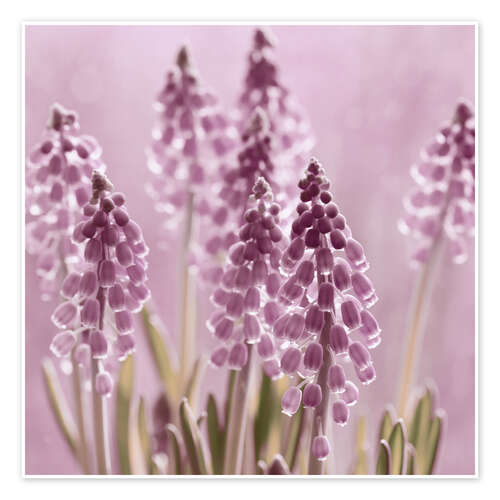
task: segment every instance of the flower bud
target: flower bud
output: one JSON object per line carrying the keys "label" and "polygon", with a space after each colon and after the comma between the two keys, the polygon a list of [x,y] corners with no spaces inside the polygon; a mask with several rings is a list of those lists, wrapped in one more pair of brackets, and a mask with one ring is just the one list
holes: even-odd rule
{"label": "flower bud", "polygon": [[306,408],[315,408],[321,403],[322,399],[322,390],[319,384],[312,383],[306,385],[304,389],[303,396],[303,406]]}
{"label": "flower bud", "polygon": [[57,357],[68,357],[76,342],[74,334],[70,331],[65,331],[57,334],[53,339],[50,345],[50,349],[53,354]]}
{"label": "flower bud", "polygon": [[326,436],[322,435],[319,435],[314,438],[312,445],[312,452],[314,456],[317,460],[322,461],[326,460],[326,459],[330,453],[330,445],[328,440]]}
{"label": "flower bud", "polygon": [[290,387],[284,394],[281,400],[282,413],[288,416],[291,416],[296,413],[300,405],[302,397],[302,392],[296,387]]}
{"label": "flower bud", "polygon": [[235,370],[240,370],[247,363],[248,355],[248,351],[246,345],[241,343],[236,343],[231,349],[229,354],[228,363],[229,368]]}
{"label": "flower bud", "polygon": [[112,391],[113,387],[113,381],[110,374],[105,371],[96,374],[95,384],[96,392],[104,397],[109,397]]}
{"label": "flower bud", "polygon": [[320,343],[315,342],[311,342],[306,349],[304,356],[304,367],[308,370],[313,371],[317,371],[321,366],[323,362],[323,348]]}
{"label": "flower bud", "polygon": [[332,407],[333,420],[339,425],[343,426],[347,423],[349,416],[349,409],[345,401],[341,400],[335,400]]}
{"label": "flower bud", "polygon": [[288,347],[285,351],[282,356],[280,365],[282,370],[285,374],[291,374],[296,371],[300,364],[301,359],[302,355],[300,350],[295,347]]}
{"label": "flower bud", "polygon": [[329,367],[327,382],[331,391],[335,393],[343,393],[345,390],[346,379],[344,371],[342,366],[336,364]]}

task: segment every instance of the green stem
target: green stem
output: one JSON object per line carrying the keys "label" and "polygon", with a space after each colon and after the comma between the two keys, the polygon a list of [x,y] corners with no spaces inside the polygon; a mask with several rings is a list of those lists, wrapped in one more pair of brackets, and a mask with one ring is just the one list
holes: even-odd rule
{"label": "green stem", "polygon": [[85,475],[91,473],[90,466],[89,454],[86,436],[83,399],[81,373],[80,375],[80,368],[74,357],[74,349],[72,355],[72,359],[73,371],[72,375],[73,381],[73,389],[77,418],[77,425],[79,437],[79,449],[80,461]]}
{"label": "green stem", "polygon": [[180,378],[183,392],[186,387],[195,358],[196,340],[196,307],[195,284],[194,276],[190,270],[189,261],[189,256],[193,232],[194,212],[194,195],[191,191],[188,196],[185,219],[184,235],[181,260],[182,277],[181,278],[181,294],[182,299],[181,308],[181,349],[180,372]]}
{"label": "green stem", "polygon": [[440,235],[433,245],[428,259],[421,269],[415,290],[408,328],[407,337],[407,349],[402,370],[400,388],[398,407],[398,413],[401,417],[405,416],[409,397],[412,386],[418,359],[424,337],[424,327],[428,306],[432,292],[436,266],[441,253],[442,243],[442,238]]}
{"label": "green stem", "polygon": [[231,400],[231,406],[229,410],[229,420],[226,441],[224,468],[224,475],[240,474],[242,466],[244,446],[246,431],[247,418],[249,398],[249,390],[253,361],[252,363],[253,346],[248,344],[248,359],[246,364],[236,375],[233,388],[233,396]]}
{"label": "green stem", "polygon": [[110,458],[106,410],[106,402],[104,397],[97,393],[95,386],[95,380],[100,368],[100,360],[93,359],[91,364],[92,382],[93,409],[94,423],[94,435],[98,474],[110,474]]}

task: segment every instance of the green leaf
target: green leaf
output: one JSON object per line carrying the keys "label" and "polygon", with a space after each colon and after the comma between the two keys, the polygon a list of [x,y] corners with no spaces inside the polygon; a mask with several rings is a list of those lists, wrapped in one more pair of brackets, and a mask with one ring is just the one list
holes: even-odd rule
{"label": "green leaf", "polygon": [[146,466],[147,473],[152,475],[153,471],[153,463],[151,455],[151,450],[148,430],[147,425],[146,411],[144,398],[141,396],[139,400],[138,413],[137,424],[138,422],[138,433],[142,452]]}
{"label": "green leaf", "polygon": [[379,444],[379,452],[376,467],[376,475],[389,475],[391,472],[391,453],[389,445],[386,440],[381,440]]}
{"label": "green leaf", "polygon": [[171,451],[168,455],[171,457],[173,456],[175,463],[175,475],[181,475],[184,473],[183,468],[182,455],[181,450],[182,444],[182,439],[179,431],[175,425],[170,423],[166,426],[169,439],[169,447]]}
{"label": "green leaf", "polygon": [[408,442],[406,449],[406,475],[415,475],[415,467],[416,455],[414,447],[410,444]]}
{"label": "green leaf", "polygon": [[415,448],[416,455],[415,464],[415,472],[418,474],[422,474],[425,468],[426,458],[427,439],[431,422],[431,417],[433,406],[433,395],[431,390],[428,387],[423,396],[419,399],[413,415],[409,437],[409,441]]}
{"label": "green leaf", "polygon": [[388,442],[391,450],[392,474],[399,475],[403,474],[403,469],[405,457],[406,431],[403,420],[399,419],[393,428],[389,437]]}
{"label": "green leaf", "polygon": [[154,359],[158,374],[164,385],[168,397],[175,401],[178,401],[180,388],[177,379],[177,373],[173,370],[168,351],[160,331],[158,318],[150,313],[146,305],[142,311],[143,324],[145,328],[150,349]]}
{"label": "green leaf", "polygon": [[231,370],[228,377],[227,384],[226,392],[225,411],[225,418],[224,423],[226,430],[229,422],[229,414],[232,403],[233,396],[235,383],[237,372],[236,370]]}
{"label": "green leaf", "polygon": [[77,428],[67,403],[60,385],[54,365],[50,359],[45,359],[42,363],[42,369],[45,386],[50,405],[58,425],[67,443],[76,459],[79,460],[79,442]]}
{"label": "green leaf", "polygon": [[430,427],[429,432],[426,450],[426,457],[425,466],[422,472],[424,474],[432,474],[434,467],[437,453],[442,432],[443,422],[445,417],[443,412],[439,412],[439,414],[432,419]]}
{"label": "green leaf", "polygon": [[211,454],[214,474],[223,474],[223,465],[225,446],[225,432],[223,428],[219,423],[216,401],[213,395],[209,393],[207,405],[207,424],[209,443]]}
{"label": "green leaf", "polygon": [[181,401],[180,406],[180,415],[181,429],[188,458],[192,471],[193,475],[208,474],[212,474],[210,458],[204,445],[204,440],[188,402],[187,398],[184,397]]}
{"label": "green leaf", "polygon": [[383,415],[382,419],[380,423],[379,432],[379,441],[383,439],[387,441],[391,432],[393,428],[395,418],[394,417],[394,412],[391,406],[387,408]]}
{"label": "green leaf", "polygon": [[279,415],[279,399],[271,380],[268,376],[262,373],[262,379],[259,393],[258,406],[254,422],[254,427],[253,431],[254,443],[255,463],[259,461],[262,446],[267,442],[274,419]]}
{"label": "green leaf", "polygon": [[121,364],[117,390],[116,413],[116,425],[118,449],[120,468],[121,474],[132,474],[130,455],[130,431],[129,426],[130,418],[131,400],[133,387],[134,365],[133,356],[129,356]]}
{"label": "green leaf", "polygon": [[197,405],[197,398],[199,391],[200,382],[203,376],[206,366],[206,362],[204,358],[199,358],[194,364],[193,369],[188,381],[184,394],[186,396],[193,411],[196,411]]}

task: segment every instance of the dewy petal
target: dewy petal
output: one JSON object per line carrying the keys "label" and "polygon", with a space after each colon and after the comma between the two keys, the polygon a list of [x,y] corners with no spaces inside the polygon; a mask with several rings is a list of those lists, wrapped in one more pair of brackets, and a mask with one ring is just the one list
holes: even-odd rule
{"label": "dewy petal", "polygon": [[98,301],[91,298],[86,298],[85,302],[81,311],[81,321],[82,325],[90,327],[97,327],[99,319],[100,313],[100,305]]}
{"label": "dewy petal", "polygon": [[328,386],[332,392],[342,394],[345,390],[346,379],[344,371],[342,366],[336,364],[331,366],[330,367],[328,373]]}
{"label": "dewy petal", "polygon": [[65,331],[57,334],[53,339],[50,346],[50,349],[53,354],[58,357],[65,357],[69,356],[72,350],[75,345],[76,341],[74,334],[70,331]]}
{"label": "dewy petal", "polygon": [[349,409],[345,401],[341,400],[337,400],[333,402],[332,408],[333,420],[339,425],[343,426],[347,423],[349,416]]}
{"label": "dewy petal", "polygon": [[51,317],[51,319],[55,326],[62,329],[69,327],[73,323],[76,318],[78,312],[77,308],[73,303],[68,301],[60,304],[55,310]]}
{"label": "dewy petal", "polygon": [[348,353],[351,359],[355,366],[361,370],[365,369],[371,365],[371,357],[369,352],[366,348],[361,342],[355,341],[349,345]]}
{"label": "dewy petal", "polygon": [[304,356],[304,367],[308,370],[313,371],[317,371],[321,366],[323,362],[323,348],[320,343],[315,342],[311,342],[307,347]]}
{"label": "dewy petal", "polygon": [[248,357],[248,350],[245,344],[241,343],[235,343],[231,349],[229,354],[228,363],[229,368],[235,370],[240,370],[247,363]]}
{"label": "dewy petal", "polygon": [[331,451],[329,442],[326,436],[322,435],[319,435],[314,438],[312,445],[312,452],[314,456],[317,460],[322,461],[326,460]]}
{"label": "dewy petal", "polygon": [[96,375],[95,384],[96,392],[104,397],[110,397],[113,387],[113,381],[111,376],[107,371],[102,371]]}
{"label": "dewy petal", "polygon": [[282,412],[287,416],[291,416],[296,413],[300,405],[302,397],[302,392],[296,387],[291,387],[283,394],[281,401]]}
{"label": "dewy petal", "polygon": [[320,385],[315,383],[311,383],[306,385],[304,389],[303,396],[303,406],[306,408],[315,408],[321,403],[322,399],[322,390]]}

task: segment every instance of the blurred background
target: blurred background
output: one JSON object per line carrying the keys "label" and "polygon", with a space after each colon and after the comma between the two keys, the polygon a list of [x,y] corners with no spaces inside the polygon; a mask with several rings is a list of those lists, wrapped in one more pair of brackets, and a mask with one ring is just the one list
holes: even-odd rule
{"label": "blurred background", "polygon": [[[395,399],[397,378],[405,346],[405,326],[416,273],[407,265],[411,244],[397,231],[397,220],[402,211],[401,198],[413,184],[408,171],[422,147],[452,113],[459,96],[475,102],[474,26],[272,26],[277,42],[276,53],[282,79],[306,111],[317,141],[314,151],[333,181],[334,193],[356,237],[364,246],[371,268],[369,272],[380,300],[373,310],[383,330],[383,344],[373,352],[378,377],[375,383],[361,389],[360,402],[353,410],[353,424],[333,430],[337,473],[345,473],[353,458],[355,418],[365,413],[370,427],[369,441],[372,445],[383,406]],[[151,178],[146,165],[145,147],[150,144],[154,115],[152,104],[181,43],[188,43],[202,79],[215,91],[227,110],[234,106],[241,91],[253,26],[26,26],[26,151],[35,146],[46,123],[50,106],[55,100],[79,113],[82,132],[95,136],[104,149],[103,157],[115,187],[126,194],[129,211],[142,227],[149,246],[150,286],[157,308],[168,330],[168,342],[175,343],[179,322],[178,265],[179,247],[173,242],[166,251],[159,246],[162,215],[153,211],[153,205],[143,186]],[[441,406],[448,414],[444,443],[437,463],[437,474],[473,474],[475,461],[474,378],[474,244],[469,241],[470,260],[460,267],[443,258],[436,283],[417,380],[434,379],[439,389]],[[75,474],[80,473],[53,419],[43,387],[40,365],[55,331],[49,319],[56,302],[41,302],[34,270],[34,261],[26,256],[26,474]],[[147,346],[138,330],[137,376],[135,390],[152,403],[161,389]],[[202,295],[200,353],[213,344],[204,324],[210,306]],[[224,373],[208,368],[209,384],[224,384]]]}

